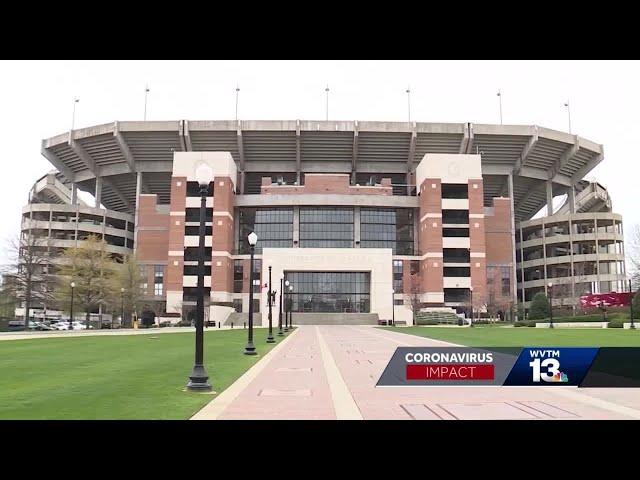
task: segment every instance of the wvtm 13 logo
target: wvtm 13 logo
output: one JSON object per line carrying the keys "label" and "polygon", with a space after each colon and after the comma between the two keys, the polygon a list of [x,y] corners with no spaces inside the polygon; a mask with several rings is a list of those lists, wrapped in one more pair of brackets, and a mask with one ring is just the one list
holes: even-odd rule
{"label": "wvtm 13 logo", "polygon": [[560,350],[546,349],[531,349],[529,352],[530,358],[533,360],[528,363],[532,370],[532,381],[536,383],[544,382],[553,383],[567,383],[569,380],[567,374],[561,371],[560,354]]}

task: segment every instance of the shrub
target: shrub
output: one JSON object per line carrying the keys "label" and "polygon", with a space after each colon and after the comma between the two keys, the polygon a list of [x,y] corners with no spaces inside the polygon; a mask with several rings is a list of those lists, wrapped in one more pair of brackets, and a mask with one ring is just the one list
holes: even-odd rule
{"label": "shrub", "polygon": [[549,302],[547,296],[543,293],[539,293],[534,296],[529,310],[529,314],[528,318],[532,320],[548,318],[549,316]]}
{"label": "shrub", "polygon": [[536,321],[532,320],[523,320],[525,321],[520,321],[514,322],[514,327],[535,327]]}
{"label": "shrub", "polygon": [[626,320],[618,319],[613,319],[615,320],[611,320],[608,325],[608,328],[623,328],[623,324],[625,321]]}

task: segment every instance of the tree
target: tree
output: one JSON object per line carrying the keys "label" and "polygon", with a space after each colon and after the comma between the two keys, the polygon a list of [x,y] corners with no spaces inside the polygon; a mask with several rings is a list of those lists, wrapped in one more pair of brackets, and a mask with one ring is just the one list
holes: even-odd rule
{"label": "tree", "polygon": [[534,320],[543,319],[549,317],[549,302],[548,298],[544,293],[540,292],[535,295],[530,306],[528,319]]}
{"label": "tree", "polygon": [[420,310],[421,306],[420,297],[420,291],[421,279],[419,271],[418,273],[412,273],[410,276],[409,289],[409,293],[405,294],[404,299],[404,303],[412,312],[413,325],[416,325],[416,318],[417,314]]}
{"label": "tree", "polygon": [[68,304],[71,297],[71,281],[75,282],[74,301],[78,308],[85,312],[85,322],[88,327],[91,312],[101,306],[106,304],[110,291],[110,278],[113,273],[114,262],[106,250],[104,241],[93,235],[89,235],[86,239],[78,243],[78,246],[67,249],[61,256],[62,260],[59,270],[59,279],[56,294],[62,304]]}
{"label": "tree", "polygon": [[635,290],[640,288],[640,225],[636,224],[629,230],[629,234],[628,236],[629,240],[626,244],[625,252],[627,257],[629,270],[632,282],[632,288]]}
{"label": "tree", "polygon": [[637,291],[633,296],[632,299],[633,315],[634,319],[636,318],[640,318],[640,296]]}
{"label": "tree", "polygon": [[7,273],[11,279],[7,286],[8,290],[15,298],[24,302],[24,318],[25,330],[27,330],[32,305],[35,300],[46,300],[49,296],[49,289],[41,286],[47,282],[46,273],[50,263],[45,244],[34,235],[21,235],[9,241],[8,249],[11,260]]}
{"label": "tree", "polygon": [[[111,279],[109,283],[109,302],[118,306],[116,310],[121,314],[123,297],[124,297],[125,316],[129,313],[129,319],[132,319],[132,314],[139,312],[143,302],[144,292],[140,286],[148,281],[141,271],[141,267],[133,253],[124,258],[122,263],[115,263],[113,266]],[[125,324],[125,317],[122,320],[123,327]],[[124,287],[124,293],[121,291]]]}

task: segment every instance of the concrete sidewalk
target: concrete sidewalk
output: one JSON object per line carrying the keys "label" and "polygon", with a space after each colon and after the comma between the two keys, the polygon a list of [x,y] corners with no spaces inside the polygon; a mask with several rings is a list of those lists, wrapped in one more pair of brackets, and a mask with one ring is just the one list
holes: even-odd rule
{"label": "concrete sidewalk", "polygon": [[[86,330],[60,331],[36,331],[0,332],[0,341],[7,340],[17,340],[46,338],[61,338],[91,336],[106,336],[129,335],[163,334],[174,333],[195,333],[195,327],[165,327],[161,328],[122,329]],[[210,331],[231,330],[231,326],[221,326],[220,328],[216,327],[207,327],[203,330],[206,332]],[[235,326],[234,330],[243,330],[243,328]],[[261,329],[266,327],[254,327],[254,329]]]}
{"label": "concrete sidewalk", "polygon": [[364,326],[324,326],[298,326],[295,333],[257,364],[261,367],[249,378],[245,377],[243,386],[226,395],[224,406],[216,399],[192,418],[199,419],[422,419],[427,420],[454,419],[527,419],[531,420],[572,419],[640,419],[640,389],[577,389],[573,387],[536,388],[518,387],[374,387],[397,346],[425,346],[452,345],[445,342]]}

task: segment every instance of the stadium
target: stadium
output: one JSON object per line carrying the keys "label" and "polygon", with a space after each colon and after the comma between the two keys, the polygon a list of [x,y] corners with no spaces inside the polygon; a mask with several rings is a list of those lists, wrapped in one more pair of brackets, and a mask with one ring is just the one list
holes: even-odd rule
{"label": "stadium", "polygon": [[[614,213],[606,187],[585,178],[604,159],[604,146],[579,136],[538,126],[449,123],[342,121],[121,121],[74,130],[43,140],[41,153],[56,169],[35,182],[22,218],[22,234],[37,236],[52,257],[92,233],[101,235],[114,255],[135,253],[147,276],[146,295],[163,304],[165,312],[184,312],[195,303],[199,198],[194,169],[204,162],[214,171],[207,204],[205,286],[211,317],[223,323],[246,321],[251,288],[258,323],[266,324],[268,269],[271,265],[276,290],[283,276],[294,287],[288,296],[295,323],[375,323],[381,319],[412,324],[416,309],[437,319],[493,314],[511,319],[520,303],[526,309],[535,293],[552,291],[553,305],[577,305],[580,295],[626,290],[622,218]],[[258,234],[254,285],[249,285],[249,252],[246,237],[252,230]],[[92,194],[95,203],[88,204],[78,198],[78,190]]]}

